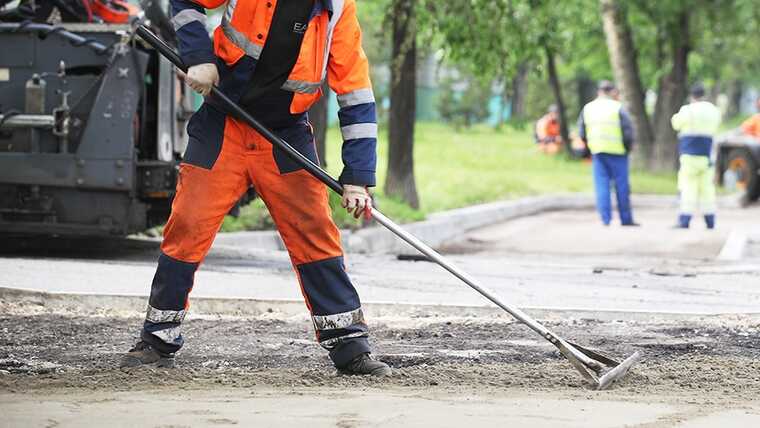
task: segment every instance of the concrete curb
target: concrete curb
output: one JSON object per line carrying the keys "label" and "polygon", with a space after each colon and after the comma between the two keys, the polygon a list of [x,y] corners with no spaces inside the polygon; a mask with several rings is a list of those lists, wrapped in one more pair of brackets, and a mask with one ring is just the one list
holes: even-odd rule
{"label": "concrete curb", "polygon": [[[405,225],[405,229],[432,247],[437,247],[471,230],[521,217],[549,211],[572,209],[587,209],[593,207],[593,198],[585,195],[556,195],[524,198],[513,200],[472,206],[434,214],[426,220]],[[416,251],[385,228],[373,227],[359,230],[349,235],[344,239],[348,251],[363,253],[410,253]]]}
{"label": "concrete curb", "polygon": [[[118,295],[54,293],[12,288],[0,287],[0,304],[13,304],[38,308],[33,313],[71,313],[83,315],[102,315],[115,312],[125,315],[136,315],[144,313],[148,297],[140,295]],[[251,317],[269,316],[279,318],[307,318],[307,309],[301,300],[254,299],[246,298],[198,298],[192,299],[191,316],[228,316]],[[608,322],[619,320],[649,322],[653,320],[674,321],[701,320],[720,317],[733,316],[760,321],[760,313],[674,313],[650,311],[625,311],[617,310],[538,307],[525,307],[520,308],[539,320],[572,319],[593,319]],[[510,315],[501,309],[493,306],[442,305],[436,304],[403,304],[379,302],[364,302],[362,306],[369,319],[403,318],[407,319],[456,318],[497,318],[512,319]]]}
{"label": "concrete curb", "polygon": [[737,261],[743,258],[746,248],[749,243],[749,238],[746,231],[738,230],[736,229],[731,231],[716,260],[727,261]]}
{"label": "concrete curb", "polygon": [[[530,197],[471,206],[433,214],[423,221],[405,224],[405,229],[433,247],[437,247],[471,230],[521,217],[550,211],[584,209],[593,209],[595,204],[593,194],[556,194],[552,195]],[[371,227],[354,231],[342,230],[342,240],[345,251],[357,253],[410,253],[416,251],[389,231],[380,227]],[[283,251],[285,247],[276,231],[253,231],[251,232],[235,232],[218,234],[214,246],[254,248]],[[639,207],[677,207],[677,198],[673,196],[646,195],[632,195],[632,205]]]}

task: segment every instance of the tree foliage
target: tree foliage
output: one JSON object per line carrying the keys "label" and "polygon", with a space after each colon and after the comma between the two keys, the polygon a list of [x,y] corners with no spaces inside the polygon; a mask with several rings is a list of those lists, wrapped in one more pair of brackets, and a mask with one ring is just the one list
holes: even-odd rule
{"label": "tree foliage", "polygon": [[[464,79],[455,79],[452,77],[446,77],[441,83],[441,93],[437,105],[439,113],[444,120],[451,123],[457,128],[464,127],[468,128],[474,124],[484,120],[489,117],[488,102],[491,98],[492,90],[490,83],[470,76]],[[457,91],[457,87],[460,82],[464,84],[464,89]]]}
{"label": "tree foliage", "polygon": [[[521,98],[527,103],[520,106],[527,120],[561,98],[565,103],[564,122],[572,124],[581,106],[593,93],[594,81],[613,77],[599,0],[565,0],[558,2],[543,0],[474,0],[460,1],[416,0],[416,35],[419,55],[435,52],[445,66],[460,69],[480,83],[472,85],[467,104],[472,104],[474,97],[482,97],[484,107],[490,95],[485,90],[477,94],[474,88],[499,81],[505,89],[505,96],[513,97],[513,82],[528,82],[528,93]],[[736,106],[743,90],[752,85],[760,85],[760,55],[757,50],[760,13],[757,0],[613,0],[624,9],[631,36],[631,54],[638,68],[642,123],[649,128],[649,156],[657,168],[672,166],[675,155],[675,134],[669,126],[670,115],[685,101],[686,89],[693,83],[704,82],[714,98],[724,93]],[[395,2],[390,0],[361,1],[360,11],[365,31],[372,34],[373,40],[365,42],[370,60],[390,64],[390,31]],[[447,90],[447,82],[442,82],[441,112],[447,120],[463,122],[462,95],[455,96]],[[555,79],[550,79],[549,66],[553,62],[555,66]],[[734,114],[738,109],[734,105],[726,114]]]}

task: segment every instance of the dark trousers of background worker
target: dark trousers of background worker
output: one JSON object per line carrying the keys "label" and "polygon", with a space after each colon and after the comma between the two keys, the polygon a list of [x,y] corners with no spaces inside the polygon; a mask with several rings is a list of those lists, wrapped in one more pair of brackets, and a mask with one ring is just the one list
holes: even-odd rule
{"label": "dark trousers of background worker", "polygon": [[[357,356],[370,351],[367,339],[368,333],[358,295],[345,271],[339,232],[332,220],[326,187],[247,125],[228,117],[209,104],[204,104],[187,125],[190,141],[180,172],[171,214],[165,229],[158,266],[152,285],[148,310],[141,337],[162,353],[175,353],[183,344],[180,327],[188,306],[188,296],[193,286],[194,274],[208,251],[225,216],[251,184],[267,206],[290,255],[307,306],[311,313],[319,343],[328,350],[336,366],[343,367]],[[311,127],[304,119],[294,125],[273,131],[317,163]]]}
{"label": "dark trousers of background worker", "polygon": [[594,182],[596,197],[596,206],[602,221],[605,225],[609,225],[612,217],[611,196],[610,192],[611,182],[614,184],[621,224],[630,226],[633,222],[630,200],[629,173],[629,161],[627,155],[619,155],[603,153],[598,153],[592,155],[592,163]]}

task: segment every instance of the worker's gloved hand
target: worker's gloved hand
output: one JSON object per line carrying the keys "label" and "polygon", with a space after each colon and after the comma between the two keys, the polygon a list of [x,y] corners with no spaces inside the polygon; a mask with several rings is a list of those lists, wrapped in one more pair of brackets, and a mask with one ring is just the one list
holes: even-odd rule
{"label": "worker's gloved hand", "polygon": [[359,218],[364,213],[366,219],[371,218],[372,201],[370,196],[366,187],[354,185],[346,184],[343,186],[342,207],[346,208],[349,213],[353,212],[354,218]]}
{"label": "worker's gloved hand", "polygon": [[193,89],[205,97],[210,93],[212,86],[218,84],[219,80],[219,75],[216,65],[212,63],[205,63],[189,67],[185,77],[185,82]]}

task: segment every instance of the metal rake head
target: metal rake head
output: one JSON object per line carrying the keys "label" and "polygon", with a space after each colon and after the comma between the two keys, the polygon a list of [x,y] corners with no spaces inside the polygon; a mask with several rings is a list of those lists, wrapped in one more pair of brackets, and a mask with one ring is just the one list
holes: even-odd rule
{"label": "metal rake head", "polygon": [[637,351],[633,354],[621,362],[615,360],[597,351],[570,342],[562,341],[558,347],[560,351],[592,386],[597,390],[603,390],[608,388],[615,382],[625,376],[633,365],[637,363],[641,358],[641,353]]}

